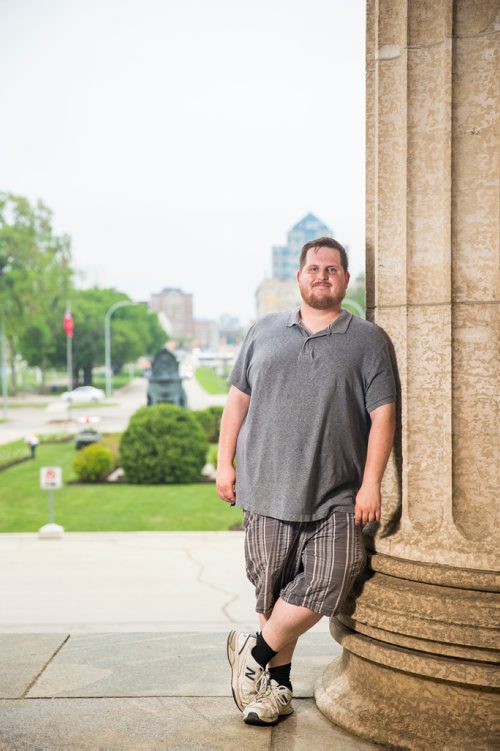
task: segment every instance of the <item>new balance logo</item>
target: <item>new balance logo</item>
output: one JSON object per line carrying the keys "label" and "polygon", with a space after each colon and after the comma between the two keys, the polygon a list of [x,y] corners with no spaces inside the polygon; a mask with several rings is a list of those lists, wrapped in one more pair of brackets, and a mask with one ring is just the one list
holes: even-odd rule
{"label": "new balance logo", "polygon": [[250,680],[255,680],[255,672],[252,668],[248,667],[247,666],[245,673],[245,677],[249,679]]}

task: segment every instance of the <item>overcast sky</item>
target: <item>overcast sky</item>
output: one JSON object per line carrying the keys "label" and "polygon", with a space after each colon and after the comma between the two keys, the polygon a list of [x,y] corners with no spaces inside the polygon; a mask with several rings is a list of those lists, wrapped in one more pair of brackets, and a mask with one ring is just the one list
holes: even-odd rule
{"label": "overcast sky", "polygon": [[39,0],[0,0],[0,189],[43,200],[54,212],[56,230],[71,235],[74,263],[82,273],[79,286],[112,286],[139,300],[169,285],[194,293],[196,317],[214,318],[227,311],[247,321],[255,315],[254,290],[271,270],[271,245],[285,243],[287,230],[310,210],[331,227],[339,240],[349,246],[353,273],[358,273],[364,266],[364,67],[365,3],[356,0]]}

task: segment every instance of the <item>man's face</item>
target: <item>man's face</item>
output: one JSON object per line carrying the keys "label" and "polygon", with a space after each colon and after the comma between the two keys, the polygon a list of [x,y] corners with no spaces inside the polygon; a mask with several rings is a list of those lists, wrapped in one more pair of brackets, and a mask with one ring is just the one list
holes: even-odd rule
{"label": "man's face", "polygon": [[309,249],[306,256],[304,267],[297,275],[301,296],[306,304],[313,308],[324,310],[337,309],[340,305],[345,295],[350,276],[344,271],[340,259],[339,250],[323,247]]}

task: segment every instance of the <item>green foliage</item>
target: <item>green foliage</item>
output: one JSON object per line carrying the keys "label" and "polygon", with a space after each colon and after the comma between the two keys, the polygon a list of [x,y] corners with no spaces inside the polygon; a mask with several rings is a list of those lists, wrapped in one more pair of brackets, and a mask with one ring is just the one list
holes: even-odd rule
{"label": "green foliage", "polygon": [[213,483],[206,483],[148,486],[130,485],[119,483],[68,484],[68,480],[74,479],[72,468],[74,445],[66,443],[58,445],[40,445],[37,450],[37,459],[19,464],[0,473],[0,532],[36,532],[47,520],[47,491],[39,488],[39,471],[41,466],[61,466],[63,474],[63,488],[55,492],[55,520],[69,532],[80,531],[91,531],[180,530],[184,531],[227,530],[242,521],[242,511],[238,508],[230,508],[218,499]]}
{"label": "green foliage", "polygon": [[[75,372],[83,371],[83,383],[89,386],[92,382],[92,368],[104,364],[105,348],[104,322],[106,313],[113,304],[119,301],[132,302],[128,296],[113,289],[104,289],[92,288],[85,290],[76,290],[72,296],[72,314],[74,322],[73,357]],[[159,323],[156,313],[150,314],[145,305],[130,305],[118,309],[113,313],[110,324],[112,367],[115,373],[119,372],[125,363],[131,361],[164,345],[167,337]],[[58,350],[60,361],[64,362],[66,355],[66,337],[61,328],[58,340]]]}
{"label": "green foliage", "polygon": [[226,378],[219,376],[213,368],[206,366],[196,368],[195,376],[202,387],[210,394],[214,395],[227,393],[229,389],[229,386]]}
{"label": "green foliage", "polygon": [[217,466],[218,456],[218,445],[216,444],[211,444],[208,451],[207,456],[207,463],[208,463],[212,464],[215,468]]}
{"label": "green foliage", "polygon": [[119,449],[121,433],[109,433],[105,434],[101,437],[100,445],[110,450],[112,456],[113,462],[113,468],[117,467],[119,463]]}
{"label": "green foliage", "polygon": [[[27,444],[21,439],[3,444],[0,444],[0,470],[19,460],[27,459],[31,459],[31,451]],[[54,444],[72,441],[73,434],[64,433],[62,434],[55,434],[37,435],[41,444]]]}
{"label": "green foliage", "polygon": [[131,418],[127,430],[123,433],[120,445],[120,461],[128,482],[141,484],[186,483],[197,481],[205,461],[208,442],[198,422],[191,412],[173,404],[158,404],[153,406],[140,408]]}
{"label": "green foliage", "polygon": [[[365,317],[366,303],[365,276],[363,272],[357,276],[355,280],[350,282],[343,305],[348,311],[361,317],[361,311],[363,311],[363,317]],[[354,305],[350,304],[350,301],[354,302]]]}
{"label": "green foliage", "polygon": [[87,482],[97,482],[105,478],[113,470],[113,460],[112,453],[110,449],[99,444],[93,444],[82,449],[76,452],[73,461],[73,470],[80,481]]}
{"label": "green foliage", "polygon": [[[130,383],[131,379],[137,377],[141,377],[143,372],[138,368],[134,367],[132,375],[130,374],[128,366],[126,370],[118,374],[113,374],[112,379],[112,389],[115,391]],[[106,386],[106,380],[104,372],[99,372],[93,376],[93,385],[98,388],[105,390]],[[165,333],[163,331],[163,337],[165,337]]]}
{"label": "green foliage", "polygon": [[29,448],[22,439],[19,440],[0,445],[0,469],[7,466],[16,461],[29,458],[31,453]]}
{"label": "green foliage", "polygon": [[[55,353],[55,332],[61,327],[65,307],[71,285],[70,246],[69,236],[56,236],[52,229],[52,212],[40,201],[32,206],[26,198],[3,192],[0,195],[0,308],[3,313],[12,369],[16,354],[19,348],[30,364],[46,369]],[[12,384],[12,392],[16,391],[15,380]]]}
{"label": "green foliage", "polygon": [[193,412],[194,415],[203,429],[210,443],[218,443],[219,437],[221,419],[223,411],[223,407],[217,406],[212,406],[202,410]]}
{"label": "green foliage", "polygon": [[[109,307],[119,300],[130,301],[127,296],[112,289],[75,290],[72,286],[73,270],[71,266],[70,239],[67,235],[55,236],[52,226],[52,212],[40,201],[33,206],[25,197],[0,192],[0,309],[4,318],[11,372],[11,392],[16,393],[14,362],[19,351],[30,366],[39,366],[44,374],[49,367],[65,366],[67,341],[63,326],[64,313],[69,302],[75,326],[73,341],[73,364],[76,377],[83,370],[83,384],[92,384],[92,367],[104,363],[104,316]],[[119,372],[125,363],[145,354],[151,354],[164,346],[167,337],[155,313],[150,313],[143,304],[119,309],[114,313],[111,321],[112,365],[115,372]]]}

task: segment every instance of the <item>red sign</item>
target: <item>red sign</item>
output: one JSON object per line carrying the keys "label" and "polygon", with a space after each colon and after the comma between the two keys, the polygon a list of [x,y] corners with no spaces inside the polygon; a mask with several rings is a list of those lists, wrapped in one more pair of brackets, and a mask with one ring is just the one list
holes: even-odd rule
{"label": "red sign", "polygon": [[58,489],[62,487],[62,467],[42,467],[40,470],[40,485],[42,489]]}
{"label": "red sign", "polygon": [[64,318],[63,325],[65,331],[68,337],[72,337],[73,335],[74,329],[74,325],[72,317],[70,311],[66,311]]}

